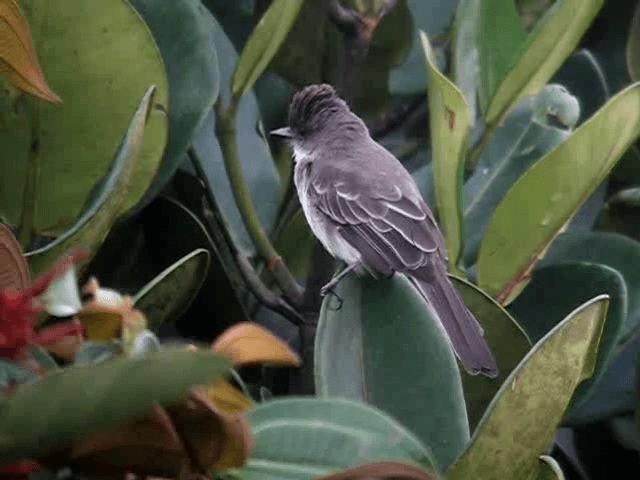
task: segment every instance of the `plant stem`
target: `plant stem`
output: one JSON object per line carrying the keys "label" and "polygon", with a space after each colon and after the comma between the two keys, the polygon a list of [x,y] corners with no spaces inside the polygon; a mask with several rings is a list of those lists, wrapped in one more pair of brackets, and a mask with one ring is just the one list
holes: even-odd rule
{"label": "plant stem", "polygon": [[295,280],[271,243],[259,220],[252,198],[242,173],[242,169],[239,158],[235,124],[237,111],[238,101],[237,97],[233,97],[226,109],[219,100],[215,103],[216,125],[216,134],[221,148],[223,159],[236,204],[248,233],[259,254],[262,258],[286,298],[295,306],[301,305],[303,296],[302,290]]}

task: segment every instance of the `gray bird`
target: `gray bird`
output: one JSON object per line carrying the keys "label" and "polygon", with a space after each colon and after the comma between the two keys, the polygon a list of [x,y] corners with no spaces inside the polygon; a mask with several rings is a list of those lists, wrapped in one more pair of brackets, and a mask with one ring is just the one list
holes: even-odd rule
{"label": "gray bird", "polygon": [[498,372],[495,360],[484,338],[482,328],[463,302],[446,275],[446,252],[443,239],[432,213],[424,201],[412,177],[392,154],[371,138],[364,122],[352,112],[330,85],[310,85],[294,95],[289,110],[289,126],[272,131],[272,135],[284,138],[292,145],[294,154],[294,180],[302,208],[312,231],[329,253],[345,262],[348,266],[321,290],[324,296],[349,272],[389,277],[396,272],[406,275],[436,313],[446,332],[453,350],[469,373],[496,377]]}

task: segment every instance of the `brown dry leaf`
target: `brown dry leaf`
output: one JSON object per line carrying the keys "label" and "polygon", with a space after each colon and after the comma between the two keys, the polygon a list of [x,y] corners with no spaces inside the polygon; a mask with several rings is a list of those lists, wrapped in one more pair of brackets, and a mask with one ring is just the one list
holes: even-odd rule
{"label": "brown dry leaf", "polygon": [[148,414],[118,427],[88,436],[78,441],[71,447],[68,458],[75,471],[105,475],[124,474],[130,471],[143,476],[150,475],[176,478],[189,460],[183,444],[172,423],[165,409],[156,404]]}
{"label": "brown dry leaf", "polygon": [[30,284],[30,279],[28,265],[22,253],[21,247],[8,225],[0,224],[0,289],[5,289],[18,290],[27,288]]}
{"label": "brown dry leaf", "polygon": [[243,392],[236,388],[227,381],[220,379],[210,385],[207,389],[207,396],[219,410],[226,414],[233,414],[243,412],[251,408],[254,404],[253,400],[247,397]]}
{"label": "brown dry leaf", "polygon": [[255,363],[268,363],[293,366],[300,366],[300,357],[289,348],[287,344],[262,327],[250,322],[243,322],[229,328],[213,343],[212,348],[214,352],[227,354],[231,356],[234,366]]}
{"label": "brown dry leaf", "polygon": [[187,399],[166,408],[189,454],[193,469],[202,473],[206,473],[217,470],[242,466],[249,454],[252,444],[252,437],[248,421],[243,414],[228,415],[221,413],[207,397],[206,392],[201,389],[194,389]]}
{"label": "brown dry leaf", "polygon": [[433,474],[415,465],[396,461],[379,461],[347,469],[340,472],[318,478],[317,480],[389,480],[393,479],[402,480],[435,480],[436,478]]}
{"label": "brown dry leaf", "polygon": [[15,0],[0,0],[0,71],[6,73],[12,83],[21,90],[53,103],[61,102],[60,98],[53,92],[47,84],[37,58],[32,42],[29,25],[21,13]]}

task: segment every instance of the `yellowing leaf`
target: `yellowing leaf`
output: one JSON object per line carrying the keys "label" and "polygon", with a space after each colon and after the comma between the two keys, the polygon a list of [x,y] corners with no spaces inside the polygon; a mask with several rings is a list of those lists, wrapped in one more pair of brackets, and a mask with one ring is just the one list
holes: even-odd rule
{"label": "yellowing leaf", "polygon": [[242,392],[229,383],[223,380],[218,380],[207,388],[207,395],[209,398],[220,411],[227,414],[232,414],[244,412],[253,406],[254,404],[253,400],[244,395]]}
{"label": "yellowing leaf", "polygon": [[61,102],[60,98],[53,92],[47,84],[40,66],[32,43],[29,25],[21,13],[15,0],[0,0],[0,71],[6,73],[10,80],[17,88],[47,101],[54,103]]}
{"label": "yellowing leaf", "polygon": [[242,322],[226,330],[212,345],[212,351],[220,353],[224,353],[230,356],[234,365],[257,363],[269,363],[296,366],[300,364],[300,359],[285,343],[263,328],[251,322]]}

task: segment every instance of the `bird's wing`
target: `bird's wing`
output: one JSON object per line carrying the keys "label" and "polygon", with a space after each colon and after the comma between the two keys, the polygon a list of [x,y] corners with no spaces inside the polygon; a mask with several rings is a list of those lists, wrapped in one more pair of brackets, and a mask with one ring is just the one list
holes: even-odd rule
{"label": "bird's wing", "polygon": [[362,180],[363,175],[352,171],[347,175],[321,175],[310,182],[308,193],[310,202],[324,215],[337,226],[337,231],[347,242],[361,253],[364,265],[369,271],[385,274],[389,274],[395,271],[415,270],[428,264],[436,258],[443,259],[445,254],[441,234],[430,211],[419,194],[391,182],[385,182],[381,186],[379,178],[375,183],[375,187],[358,181],[345,182],[345,178]]}

